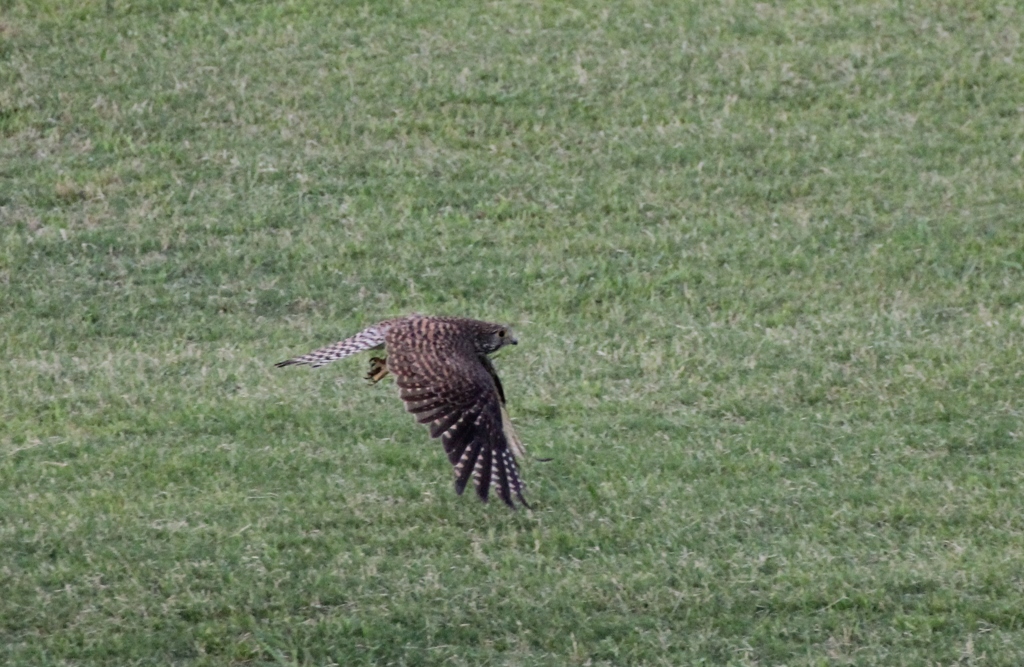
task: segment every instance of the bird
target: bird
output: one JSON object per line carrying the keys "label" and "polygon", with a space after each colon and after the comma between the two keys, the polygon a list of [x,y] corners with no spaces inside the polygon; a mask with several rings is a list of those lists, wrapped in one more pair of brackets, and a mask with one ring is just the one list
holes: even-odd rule
{"label": "bird", "polygon": [[517,457],[525,457],[525,449],[508,416],[505,393],[490,356],[505,346],[518,344],[508,326],[474,319],[413,314],[379,322],[345,339],[279,363],[274,366],[308,365],[316,368],[363,351],[384,349],[386,356],[371,356],[367,380],[374,384],[389,374],[394,376],[407,411],[413,414],[418,423],[428,426],[432,438],[440,438],[454,471],[456,493],[461,496],[471,477],[479,500],[487,502],[491,486],[505,504],[516,510],[516,501],[530,510],[523,493],[525,486],[520,476]]}

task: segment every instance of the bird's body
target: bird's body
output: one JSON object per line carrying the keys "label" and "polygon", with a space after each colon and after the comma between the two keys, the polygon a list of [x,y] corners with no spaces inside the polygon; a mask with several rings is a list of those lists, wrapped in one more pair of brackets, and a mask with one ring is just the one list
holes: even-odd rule
{"label": "bird's body", "polygon": [[387,356],[372,358],[368,379],[375,382],[389,373],[395,375],[401,398],[418,422],[428,426],[432,437],[441,439],[454,470],[456,491],[461,495],[471,476],[479,497],[486,502],[491,485],[507,505],[514,507],[513,495],[527,508],[516,459],[525,453],[506,412],[504,391],[489,355],[506,345],[518,343],[507,328],[501,325],[472,319],[412,315],[378,322],[349,338],[276,365],[306,364],[317,367],[365,350],[384,348]]}

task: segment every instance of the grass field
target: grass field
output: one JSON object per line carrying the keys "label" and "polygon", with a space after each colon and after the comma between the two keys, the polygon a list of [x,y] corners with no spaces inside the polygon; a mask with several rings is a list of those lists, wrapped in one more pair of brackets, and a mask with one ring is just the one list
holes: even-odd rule
{"label": "grass field", "polygon": [[[573,2],[203,2],[187,0],[0,0],[0,663],[14,665],[1024,665],[1024,6],[1019,2]],[[414,311],[510,322],[521,342],[496,357],[519,432],[534,455],[555,460],[523,467],[533,512],[456,496],[442,448],[404,412],[389,381],[366,387],[364,357],[317,370],[272,368],[274,362],[351,334],[378,319]]]}

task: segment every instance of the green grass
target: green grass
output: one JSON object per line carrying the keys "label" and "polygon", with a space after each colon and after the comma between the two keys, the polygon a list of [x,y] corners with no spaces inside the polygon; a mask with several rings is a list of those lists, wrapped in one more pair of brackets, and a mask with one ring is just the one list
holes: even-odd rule
{"label": "green grass", "polygon": [[[0,662],[13,665],[688,665],[1019,665],[1024,663],[1024,105],[1023,6],[1018,2],[569,3],[377,3],[0,0],[0,399]],[[524,465],[532,513],[455,496],[444,453],[403,411],[389,382],[365,387],[363,358],[311,372],[271,365],[386,317],[416,311],[510,322],[521,343],[496,359],[521,435],[534,454],[555,460]]]}

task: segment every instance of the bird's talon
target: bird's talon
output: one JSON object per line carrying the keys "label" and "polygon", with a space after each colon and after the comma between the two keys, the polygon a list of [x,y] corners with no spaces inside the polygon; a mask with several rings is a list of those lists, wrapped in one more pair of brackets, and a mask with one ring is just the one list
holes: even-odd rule
{"label": "bird's talon", "polygon": [[365,378],[367,380],[375,384],[383,378],[389,373],[386,363],[386,358],[376,357],[372,357],[370,360],[370,368]]}

